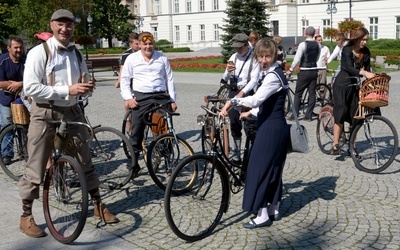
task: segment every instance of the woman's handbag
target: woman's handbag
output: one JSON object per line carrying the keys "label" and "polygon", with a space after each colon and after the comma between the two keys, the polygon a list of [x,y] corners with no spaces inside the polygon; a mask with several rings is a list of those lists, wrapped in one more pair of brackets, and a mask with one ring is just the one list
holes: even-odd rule
{"label": "woman's handbag", "polygon": [[[301,126],[296,113],[297,112],[293,112],[293,115],[296,123],[291,125],[290,130],[290,143],[289,150],[290,152],[294,152],[307,153],[311,151],[309,144],[308,138],[308,134],[306,129],[302,124]],[[292,99],[290,95],[289,96],[289,100],[290,102],[292,107],[294,107]]]}

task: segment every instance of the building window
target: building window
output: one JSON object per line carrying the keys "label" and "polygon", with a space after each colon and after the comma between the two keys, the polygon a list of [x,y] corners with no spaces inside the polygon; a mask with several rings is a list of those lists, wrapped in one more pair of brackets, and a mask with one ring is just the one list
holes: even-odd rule
{"label": "building window", "polygon": [[191,0],[186,0],[186,12],[188,13],[192,12],[192,5]]}
{"label": "building window", "polygon": [[157,27],[152,27],[152,33],[154,37],[155,41],[158,41],[158,38]]}
{"label": "building window", "polygon": [[200,39],[201,41],[205,41],[205,26],[206,25],[202,24],[200,26]]}
{"label": "building window", "polygon": [[199,3],[199,11],[205,11],[205,0],[200,0]]}
{"label": "building window", "polygon": [[301,2],[302,4],[309,3],[309,0],[302,0]]}
{"label": "building window", "polygon": [[154,0],[154,10],[156,15],[160,15],[161,14],[160,1],[161,0]]}
{"label": "building window", "polygon": [[301,21],[302,31],[303,36],[305,36],[305,30],[309,25],[309,20],[307,20],[304,16]]}
{"label": "building window", "polygon": [[213,10],[219,10],[219,0],[213,0]]}
{"label": "building window", "polygon": [[179,0],[175,0],[174,3],[174,11],[175,13],[179,13]]}
{"label": "building window", "polygon": [[323,19],[322,22],[322,35],[324,35],[325,31],[325,30],[329,28],[329,30],[331,26],[330,21],[330,19]]}
{"label": "building window", "polygon": [[187,25],[187,41],[192,41],[192,26],[191,25]]}
{"label": "building window", "polygon": [[378,17],[371,17],[370,20],[370,28],[369,33],[370,31],[370,38],[371,36],[373,40],[378,39]]}
{"label": "building window", "polygon": [[214,24],[214,41],[219,41],[219,25],[218,24]]}
{"label": "building window", "polygon": [[179,26],[175,26],[175,41],[180,41],[180,30]]}
{"label": "building window", "polygon": [[398,17],[396,17],[396,39],[400,39],[400,16]]}
{"label": "building window", "polygon": [[279,21],[272,21],[272,35],[279,35]]}

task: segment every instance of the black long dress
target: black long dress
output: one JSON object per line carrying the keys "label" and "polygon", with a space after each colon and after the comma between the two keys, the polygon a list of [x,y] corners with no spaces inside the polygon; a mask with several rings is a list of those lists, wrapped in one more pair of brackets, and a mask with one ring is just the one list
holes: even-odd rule
{"label": "black long dress", "polygon": [[341,69],[336,79],[333,87],[334,107],[333,113],[335,122],[341,123],[348,122],[352,124],[354,121],[353,117],[356,112],[358,105],[359,98],[358,93],[358,87],[354,84],[358,81],[355,79],[349,79],[348,76],[359,76],[360,69],[363,68],[367,71],[370,71],[370,50],[366,47],[362,48],[360,52],[364,54],[363,59],[360,63],[356,61],[359,59],[352,53],[353,47],[351,46],[345,46],[342,51],[341,62]]}
{"label": "black long dress", "polygon": [[[284,103],[287,90],[283,89],[267,98],[261,105],[257,116],[258,124],[258,128],[256,138],[250,156],[245,185],[243,201],[243,210],[256,212],[261,208],[267,207],[268,203],[276,205],[281,200],[282,194],[282,174],[284,165],[286,158],[289,139],[289,127],[284,116]],[[281,72],[283,78],[283,71],[279,68],[274,69]]]}

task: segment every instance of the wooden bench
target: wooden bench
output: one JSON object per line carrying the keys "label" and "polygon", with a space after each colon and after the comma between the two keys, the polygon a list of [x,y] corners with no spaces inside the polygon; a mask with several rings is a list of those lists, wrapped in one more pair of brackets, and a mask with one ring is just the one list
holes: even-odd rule
{"label": "wooden bench", "polygon": [[93,78],[94,78],[94,73],[97,72],[113,71],[113,76],[118,76],[120,65],[119,59],[115,58],[103,58],[101,59],[96,59],[88,60],[86,61],[87,67]]}

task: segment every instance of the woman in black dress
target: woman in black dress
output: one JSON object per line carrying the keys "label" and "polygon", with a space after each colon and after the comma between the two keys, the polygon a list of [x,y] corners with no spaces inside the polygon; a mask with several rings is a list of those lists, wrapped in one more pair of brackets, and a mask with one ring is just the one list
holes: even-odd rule
{"label": "woman in black dress", "polygon": [[335,123],[334,128],[334,139],[331,154],[336,155],[340,154],[339,143],[339,138],[342,131],[344,122],[353,123],[358,104],[358,87],[353,84],[357,84],[357,79],[349,79],[348,76],[364,76],[367,78],[371,78],[375,76],[375,74],[370,72],[370,56],[371,54],[369,50],[366,46],[368,40],[369,34],[368,30],[362,26],[361,28],[357,29],[343,48],[341,58],[341,69],[335,81],[333,88],[333,95],[335,103],[333,111]]}
{"label": "woman in black dress", "polygon": [[245,184],[243,203],[243,209],[257,214],[257,216],[243,225],[246,228],[257,228],[271,225],[273,220],[277,220],[280,218],[279,211],[279,206],[282,195],[282,174],[287,152],[289,141],[289,129],[284,116],[284,103],[288,85],[283,72],[276,61],[278,48],[275,42],[270,39],[262,39],[255,45],[254,56],[259,62],[261,69],[266,75],[260,86],[254,95],[243,98],[234,98],[226,103],[221,112],[221,116],[227,116],[229,108],[231,107],[233,102],[252,108],[259,108],[257,115],[257,133],[250,156]]}

